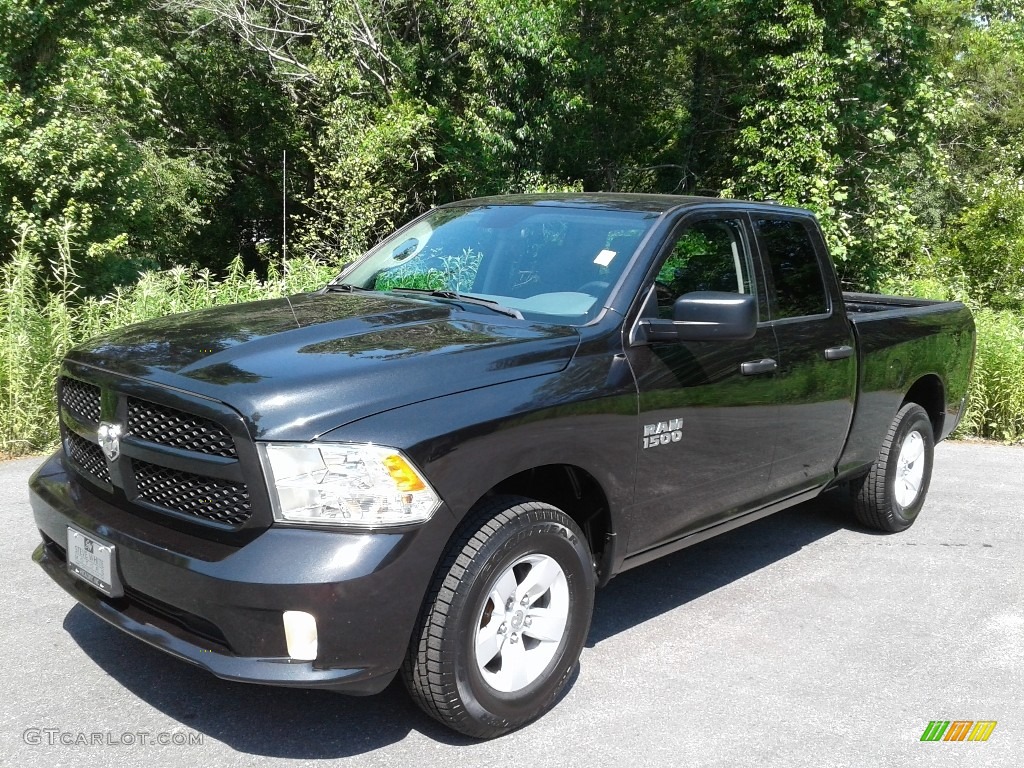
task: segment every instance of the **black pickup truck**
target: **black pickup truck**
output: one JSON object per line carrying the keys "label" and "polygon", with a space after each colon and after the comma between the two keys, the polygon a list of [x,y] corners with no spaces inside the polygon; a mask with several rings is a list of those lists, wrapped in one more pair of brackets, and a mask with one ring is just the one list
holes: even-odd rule
{"label": "black pickup truck", "polygon": [[32,507],[43,540],[33,556],[49,576],[97,616],[152,645],[229,680],[375,694],[400,672],[412,696],[429,714],[467,735],[490,738],[520,726],[550,708],[571,676],[588,633],[595,589],[622,571],[836,488],[864,525],[895,533],[913,524],[928,491],[934,443],[951,434],[963,412],[975,341],[972,317],[962,304],[842,292],[815,219],[808,211],[769,204],[669,196],[582,194],[485,198],[440,207],[409,223],[315,293],[171,316],[118,330],[72,350],[56,383],[63,446],[30,479]]}

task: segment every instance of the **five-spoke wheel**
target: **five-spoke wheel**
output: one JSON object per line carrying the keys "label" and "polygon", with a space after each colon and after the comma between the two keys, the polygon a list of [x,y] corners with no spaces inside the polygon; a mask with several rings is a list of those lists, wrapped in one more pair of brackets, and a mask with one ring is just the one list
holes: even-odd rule
{"label": "five-spoke wheel", "polygon": [[923,505],[931,477],[934,445],[933,429],[926,411],[916,403],[906,403],[897,413],[883,443],[879,456],[867,475],[850,483],[856,516],[860,522],[869,527],[888,532],[898,532],[910,527],[916,519]]}
{"label": "five-spoke wheel", "polygon": [[522,689],[539,678],[557,652],[569,618],[569,592],[565,574],[555,559],[546,555],[534,554],[518,559],[498,576],[481,611],[475,646],[476,662],[483,680],[497,691],[512,692]]}
{"label": "five-spoke wheel", "polygon": [[551,707],[576,667],[589,628],[595,584],[594,566],[588,543],[576,523],[563,512],[547,504],[515,497],[495,497],[472,513],[439,568],[415,631],[402,673],[413,699],[429,714],[458,731],[475,737],[494,737],[526,724]]}

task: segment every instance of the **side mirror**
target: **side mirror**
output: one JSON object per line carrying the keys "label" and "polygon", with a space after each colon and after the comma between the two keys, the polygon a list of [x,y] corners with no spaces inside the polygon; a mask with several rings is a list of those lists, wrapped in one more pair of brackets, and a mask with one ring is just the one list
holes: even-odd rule
{"label": "side mirror", "polygon": [[678,327],[680,340],[699,341],[720,339],[743,340],[752,338],[756,334],[757,316],[756,298],[752,295],[710,291],[688,293],[677,299],[673,307],[674,324]]}
{"label": "side mirror", "polygon": [[645,341],[689,341],[744,340],[752,338],[756,334],[757,318],[756,298],[752,295],[712,291],[686,293],[677,299],[673,306],[673,320],[646,319],[641,321]]}

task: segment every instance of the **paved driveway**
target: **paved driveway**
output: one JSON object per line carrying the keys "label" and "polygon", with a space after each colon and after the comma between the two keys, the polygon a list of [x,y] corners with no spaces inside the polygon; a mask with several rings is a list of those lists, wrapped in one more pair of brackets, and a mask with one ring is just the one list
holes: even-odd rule
{"label": "paved driveway", "polygon": [[[28,559],[37,542],[24,487],[37,458],[0,464],[0,497],[7,500],[0,550],[6,587],[0,596],[0,636],[4,654],[0,709],[0,766],[254,766],[328,762],[356,766],[724,766],[1020,766],[1024,742],[1024,449],[951,443],[939,446],[931,495],[919,522],[907,533],[888,537],[858,530],[828,499],[790,510],[623,575],[598,594],[595,620],[578,676],[559,705],[539,722],[492,743],[472,743],[434,724],[408,702],[399,684],[377,697],[358,699],[327,693],[263,688],[221,681],[120,634],[75,604]],[[921,743],[920,736],[931,720],[997,720],[989,741]]]}

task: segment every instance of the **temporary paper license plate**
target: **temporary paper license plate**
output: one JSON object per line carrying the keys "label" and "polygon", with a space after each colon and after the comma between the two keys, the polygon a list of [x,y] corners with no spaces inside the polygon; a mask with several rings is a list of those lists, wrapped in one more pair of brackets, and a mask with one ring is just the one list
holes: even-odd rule
{"label": "temporary paper license plate", "polygon": [[115,547],[83,533],[69,526],[68,531],[67,561],[69,572],[87,582],[109,596],[113,596],[113,580]]}

